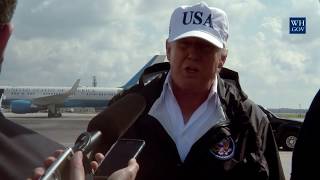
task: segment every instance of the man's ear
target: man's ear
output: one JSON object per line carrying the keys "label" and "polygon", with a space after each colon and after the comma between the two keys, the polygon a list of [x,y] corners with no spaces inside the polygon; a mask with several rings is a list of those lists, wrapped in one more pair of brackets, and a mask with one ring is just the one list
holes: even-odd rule
{"label": "man's ear", "polygon": [[169,62],[170,60],[171,48],[169,43],[167,38],[166,43],[166,55]]}
{"label": "man's ear", "polygon": [[222,68],[225,62],[226,62],[228,51],[226,48],[222,48],[221,51],[221,55],[218,68]]}
{"label": "man's ear", "polygon": [[[8,41],[12,32],[13,28],[11,24],[10,23],[2,25],[2,27],[0,27],[0,58],[1,60],[4,54],[4,51],[6,47]],[[1,61],[0,63],[2,63]]]}

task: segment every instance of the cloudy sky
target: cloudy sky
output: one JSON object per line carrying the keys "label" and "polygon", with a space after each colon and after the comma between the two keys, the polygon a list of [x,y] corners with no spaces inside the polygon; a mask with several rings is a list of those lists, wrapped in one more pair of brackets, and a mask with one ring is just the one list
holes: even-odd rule
{"label": "cloudy sky", "polygon": [[[8,45],[0,79],[0,85],[31,86],[70,86],[80,77],[82,86],[92,86],[92,76],[97,76],[98,86],[115,87],[122,85],[155,54],[165,54],[165,41],[168,35],[168,26],[171,13],[175,7],[185,4],[194,4],[199,1],[183,0],[176,1],[168,0],[119,0],[115,1],[101,0],[20,0],[13,21],[15,29]],[[313,97],[320,87],[320,5],[318,0],[290,0],[284,1],[268,0],[206,0],[207,4],[221,8],[227,12],[230,23],[230,37],[228,42],[229,56],[225,66],[239,72],[241,84],[246,93],[256,102],[270,108],[288,107],[293,108],[308,108]],[[306,34],[289,34],[289,17],[306,17]]]}

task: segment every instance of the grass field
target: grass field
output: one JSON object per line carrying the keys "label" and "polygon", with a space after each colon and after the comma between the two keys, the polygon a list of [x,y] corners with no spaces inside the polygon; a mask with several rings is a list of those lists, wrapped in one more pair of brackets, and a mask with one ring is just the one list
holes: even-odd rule
{"label": "grass field", "polygon": [[306,114],[294,113],[275,113],[276,115],[282,118],[297,119],[304,119],[305,115]]}

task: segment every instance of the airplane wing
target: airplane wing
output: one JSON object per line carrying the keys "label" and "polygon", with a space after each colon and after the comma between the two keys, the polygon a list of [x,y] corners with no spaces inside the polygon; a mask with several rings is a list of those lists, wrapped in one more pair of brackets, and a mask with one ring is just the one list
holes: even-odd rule
{"label": "airplane wing", "polygon": [[78,79],[74,84],[71,89],[66,92],[62,94],[55,95],[42,97],[36,98],[32,100],[32,103],[35,105],[43,106],[51,104],[63,104],[65,99],[69,96],[73,94],[74,94],[78,87],[80,82],[80,79]]}

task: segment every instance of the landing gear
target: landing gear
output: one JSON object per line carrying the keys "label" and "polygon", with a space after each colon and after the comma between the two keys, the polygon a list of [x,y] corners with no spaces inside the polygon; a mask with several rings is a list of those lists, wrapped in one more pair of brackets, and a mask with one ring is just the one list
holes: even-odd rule
{"label": "landing gear", "polygon": [[60,108],[58,108],[54,105],[49,105],[48,108],[48,116],[49,118],[54,117],[61,117],[62,115],[60,111]]}
{"label": "landing gear", "polygon": [[56,117],[62,117],[62,115],[59,111],[59,113],[56,113],[48,112],[48,116],[49,118]]}

